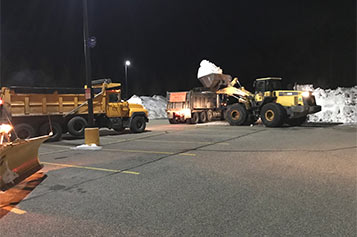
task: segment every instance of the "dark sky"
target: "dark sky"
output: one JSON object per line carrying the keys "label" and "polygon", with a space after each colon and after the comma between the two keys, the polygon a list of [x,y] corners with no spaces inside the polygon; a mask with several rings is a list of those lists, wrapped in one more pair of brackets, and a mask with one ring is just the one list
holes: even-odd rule
{"label": "dark sky", "polygon": [[[90,34],[96,36],[97,44],[91,51],[93,79],[110,78],[116,82],[124,82],[124,59],[131,59],[132,65],[129,69],[129,94],[147,95],[160,94],[165,95],[166,91],[187,90],[200,85],[196,77],[199,64],[202,59],[208,59],[223,69],[224,73],[239,77],[242,84],[249,88],[257,77],[274,76],[283,77],[286,84],[297,82],[301,84],[310,83],[324,88],[347,87],[356,85],[356,0],[331,1],[327,0],[252,1],[224,0],[217,1],[203,0],[88,0]],[[2,0],[1,18],[2,22],[2,85],[81,87],[85,84],[83,50],[82,21],[82,0]]]}

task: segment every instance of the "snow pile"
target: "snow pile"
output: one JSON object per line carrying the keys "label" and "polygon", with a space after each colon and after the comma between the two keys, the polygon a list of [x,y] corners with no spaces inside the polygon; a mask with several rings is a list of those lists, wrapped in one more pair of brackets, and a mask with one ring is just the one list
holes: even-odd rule
{"label": "snow pile", "polygon": [[165,97],[158,95],[154,95],[153,97],[145,96],[138,96],[134,95],[127,101],[130,103],[140,104],[144,106],[144,108],[148,110],[149,112],[149,119],[167,118],[166,110],[167,102]]}
{"label": "snow pile", "polygon": [[338,88],[334,90],[330,89],[325,90],[320,88],[314,89],[310,86],[306,87],[305,88],[313,92],[314,97],[315,96],[317,104],[322,106],[322,110],[319,112],[308,116],[308,122],[332,122],[352,124],[357,124],[357,86],[350,88]]}
{"label": "snow pile", "polygon": [[207,60],[202,60],[200,64],[200,68],[198,70],[197,78],[200,78],[207,75],[214,73],[218,74],[222,74],[223,72],[221,68],[216,66],[216,65],[212,63]]}
{"label": "snow pile", "polygon": [[103,148],[100,146],[95,145],[97,144],[92,144],[88,145],[86,144],[82,144],[84,145],[80,145],[75,147],[70,148],[73,150],[89,150],[91,151],[96,150],[100,150]]}

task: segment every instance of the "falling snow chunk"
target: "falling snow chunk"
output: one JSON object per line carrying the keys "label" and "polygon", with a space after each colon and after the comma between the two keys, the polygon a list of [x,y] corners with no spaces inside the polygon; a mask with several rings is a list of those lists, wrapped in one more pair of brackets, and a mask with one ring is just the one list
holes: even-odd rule
{"label": "falling snow chunk", "polygon": [[73,147],[70,149],[77,150],[100,150],[103,148],[100,146],[95,145],[97,144],[92,144],[88,145],[86,144],[82,144],[84,145],[75,146],[77,147]]}

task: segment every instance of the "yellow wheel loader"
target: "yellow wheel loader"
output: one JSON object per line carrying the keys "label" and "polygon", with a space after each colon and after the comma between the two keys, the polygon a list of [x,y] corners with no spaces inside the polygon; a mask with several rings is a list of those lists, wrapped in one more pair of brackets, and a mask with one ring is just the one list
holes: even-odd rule
{"label": "yellow wheel loader", "polygon": [[[255,92],[251,93],[241,86],[237,78],[227,82],[227,75],[221,74],[210,74],[199,79],[202,83],[208,87],[213,84],[217,94],[222,94],[227,96],[225,117],[230,125],[247,125],[252,124],[260,118],[265,126],[270,127],[277,127],[286,123],[294,126],[298,126],[305,122],[308,114],[316,113],[321,111],[321,106],[317,105],[314,97],[311,92],[307,92],[291,90],[283,90],[281,83],[281,78],[275,77],[260,78],[255,80],[254,84]],[[216,85],[224,86],[220,90]]]}

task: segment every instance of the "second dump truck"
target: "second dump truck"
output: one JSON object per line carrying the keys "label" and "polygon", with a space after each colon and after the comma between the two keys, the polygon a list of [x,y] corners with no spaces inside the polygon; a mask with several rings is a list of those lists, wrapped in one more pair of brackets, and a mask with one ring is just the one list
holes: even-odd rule
{"label": "second dump truck", "polygon": [[178,123],[192,123],[192,124],[208,122],[223,117],[222,102],[222,95],[217,94],[209,90],[202,88],[196,88],[190,91],[176,92],[167,92],[167,116],[171,124]]}
{"label": "second dump truck", "polygon": [[[0,96],[4,104],[5,110],[13,125],[17,136],[22,139],[48,134],[50,130],[54,133],[49,140],[60,140],[62,135],[67,132],[74,136],[80,137],[84,135],[84,130],[87,125],[88,113],[88,107],[84,89],[36,88],[6,87],[2,87]],[[93,102],[94,120],[95,126],[100,128],[104,127],[120,131],[128,128],[135,133],[139,133],[145,130],[148,119],[148,112],[142,105],[129,103],[120,99],[120,83],[112,83],[110,79],[100,79],[92,82],[94,95]]]}

